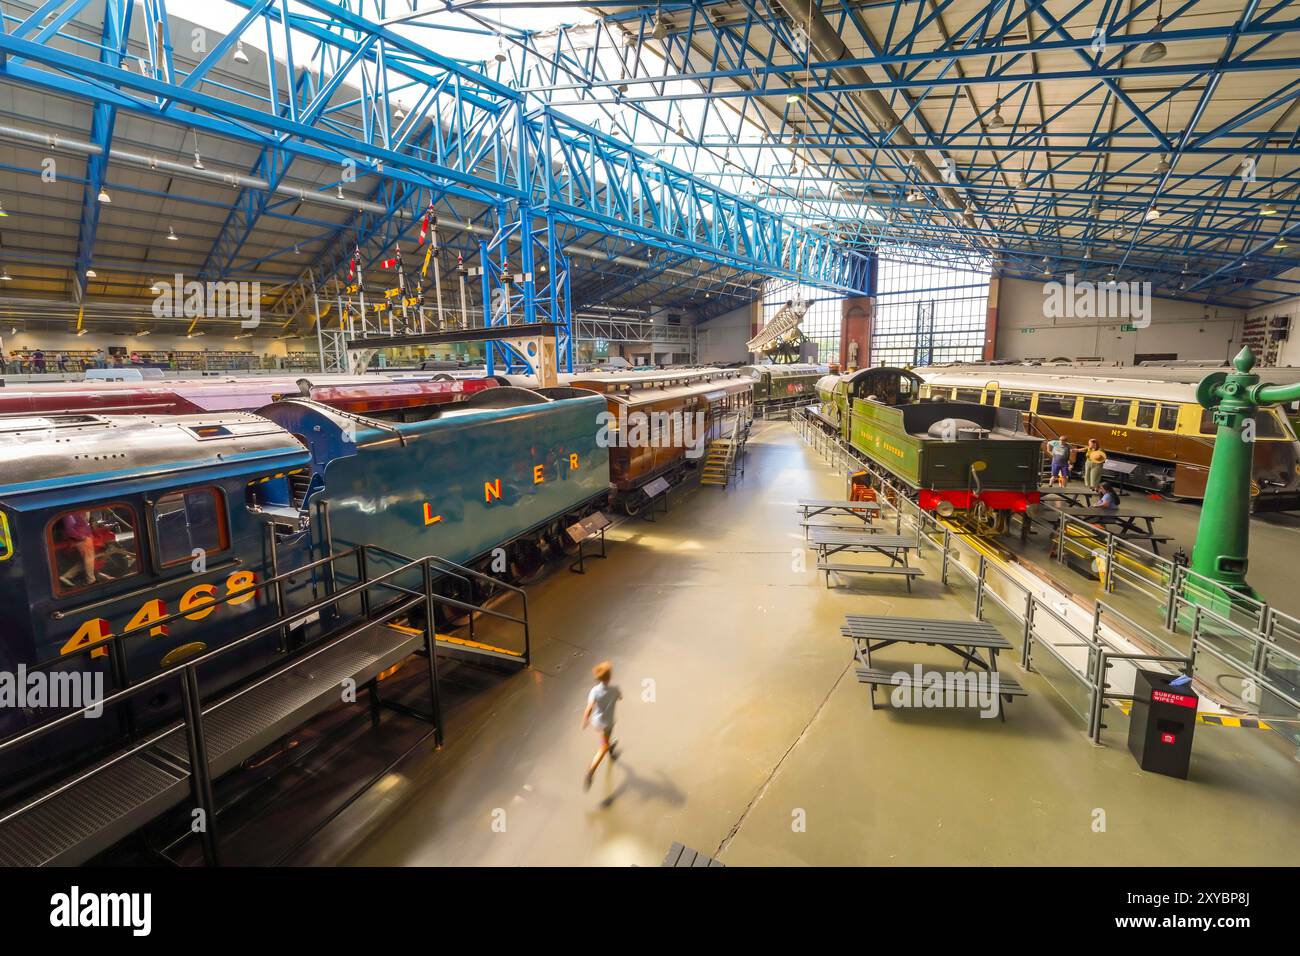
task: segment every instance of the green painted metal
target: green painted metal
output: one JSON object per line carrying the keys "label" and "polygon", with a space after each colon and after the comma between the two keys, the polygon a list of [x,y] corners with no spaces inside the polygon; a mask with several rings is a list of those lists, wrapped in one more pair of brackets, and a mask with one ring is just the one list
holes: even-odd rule
{"label": "green painted metal", "polygon": [[[1248,566],[1251,469],[1254,447],[1255,415],[1260,408],[1300,399],[1300,383],[1283,386],[1265,384],[1253,371],[1256,359],[1250,348],[1243,348],[1233,360],[1233,370],[1210,373],[1198,386],[1197,397],[1202,406],[1213,411],[1217,431],[1199,527],[1190,568],[1203,577],[1222,584],[1228,590],[1259,599],[1246,580]],[[1187,593],[1188,599],[1203,604],[1209,596],[1199,587],[1196,594]]]}

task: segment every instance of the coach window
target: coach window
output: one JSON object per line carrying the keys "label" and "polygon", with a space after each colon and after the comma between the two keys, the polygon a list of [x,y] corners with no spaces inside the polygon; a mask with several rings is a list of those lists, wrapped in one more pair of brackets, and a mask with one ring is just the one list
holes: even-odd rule
{"label": "coach window", "polygon": [[968,402],[978,404],[982,403],[983,397],[983,389],[959,388],[955,390],[955,398],[957,401]]}
{"label": "coach window", "polygon": [[1158,429],[1169,431],[1175,431],[1177,423],[1179,407],[1175,405],[1170,405],[1162,404],[1160,408],[1158,424]]}
{"label": "coach window", "polygon": [[47,541],[55,597],[68,596],[98,585],[131,577],[139,572],[139,548],[134,509],[124,503],[69,510],[60,514],[48,526]]}
{"label": "coach window", "polygon": [[1083,402],[1082,419],[1091,422],[1107,424],[1115,426],[1127,426],[1132,404],[1131,400],[1123,399],[1086,397]]}
{"label": "coach window", "polygon": [[1077,400],[1076,396],[1060,394],[1040,393],[1037,402],[1037,413],[1042,416],[1065,418],[1073,418]]}
{"label": "coach window", "polygon": [[1016,410],[1027,411],[1031,408],[1032,393],[1027,392],[1009,391],[1002,391],[1000,394],[1000,407]]}
{"label": "coach window", "polygon": [[161,497],[154,506],[153,513],[159,567],[165,567],[192,562],[197,549],[210,556],[225,550],[228,545],[225,509],[221,494],[216,488],[202,488],[170,493]]}
{"label": "coach window", "polygon": [[1152,428],[1154,424],[1157,407],[1155,403],[1147,402],[1138,402],[1135,422],[1135,426],[1139,428],[1148,429]]}

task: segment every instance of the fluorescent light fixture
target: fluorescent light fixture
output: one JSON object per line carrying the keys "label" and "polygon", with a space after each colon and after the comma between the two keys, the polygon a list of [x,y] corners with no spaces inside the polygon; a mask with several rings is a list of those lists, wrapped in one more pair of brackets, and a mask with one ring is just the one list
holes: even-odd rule
{"label": "fluorescent light fixture", "polygon": [[[1163,42],[1156,40],[1147,46],[1140,56],[1141,63],[1150,63],[1158,61],[1164,58],[1167,53],[1167,48]],[[1162,28],[1162,17],[1158,15],[1156,24],[1151,33],[1159,33]]]}

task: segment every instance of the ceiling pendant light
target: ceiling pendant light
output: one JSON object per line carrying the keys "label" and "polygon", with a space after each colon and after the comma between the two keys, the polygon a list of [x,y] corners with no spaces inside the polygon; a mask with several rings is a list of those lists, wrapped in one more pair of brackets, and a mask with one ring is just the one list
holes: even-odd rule
{"label": "ceiling pendant light", "polygon": [[1261,216],[1273,216],[1277,214],[1277,209],[1271,200],[1271,191],[1270,193],[1270,197],[1260,209],[1258,214]]}
{"label": "ceiling pendant light", "polygon": [[[1167,53],[1167,47],[1159,40],[1155,40],[1146,47],[1139,58],[1142,63],[1152,63],[1163,59]],[[1162,3],[1158,9],[1157,21],[1152,33],[1157,35],[1162,30]]]}
{"label": "ceiling pendant light", "polygon": [[494,55],[495,61],[499,63],[505,63],[507,59],[505,51],[504,36],[498,36],[498,49]]}
{"label": "ceiling pendant light", "polygon": [[175,232],[173,227],[169,227],[169,232],[167,238],[167,240],[175,242],[179,240],[179,238]]}
{"label": "ceiling pendant light", "polygon": [[91,279],[98,277],[96,271],[92,268],[88,268],[84,274],[86,278]]}
{"label": "ceiling pendant light", "polygon": [[12,277],[6,267],[1,274],[0,272],[0,281],[6,281],[4,282],[12,281]]}
{"label": "ceiling pendant light", "polygon": [[104,204],[111,204],[112,200],[105,187],[101,186],[97,197],[97,201]]}
{"label": "ceiling pendant light", "polygon": [[1157,220],[1161,217],[1161,211],[1153,204],[1146,212],[1143,219],[1147,222],[1153,222]]}
{"label": "ceiling pendant light", "polygon": [[8,212],[4,210],[2,202],[0,202],[0,218],[8,217]]}
{"label": "ceiling pendant light", "polygon": [[653,21],[651,36],[653,39],[661,41],[665,39],[671,25],[667,19],[661,14],[657,14]]}
{"label": "ceiling pendant light", "polygon": [[1287,242],[1285,236],[1280,236],[1273,246],[1273,250],[1282,251],[1288,248]]}
{"label": "ceiling pendant light", "polygon": [[394,115],[394,119],[399,122],[403,120],[407,115],[401,102],[399,100]]}
{"label": "ceiling pendant light", "polygon": [[232,57],[235,62],[243,64],[247,64],[249,59],[243,48],[242,40],[237,40],[236,49]]}
{"label": "ceiling pendant light", "polygon": [[1164,154],[1162,157],[1155,170],[1157,174],[1163,174],[1169,172],[1171,168],[1171,165],[1168,154]]}

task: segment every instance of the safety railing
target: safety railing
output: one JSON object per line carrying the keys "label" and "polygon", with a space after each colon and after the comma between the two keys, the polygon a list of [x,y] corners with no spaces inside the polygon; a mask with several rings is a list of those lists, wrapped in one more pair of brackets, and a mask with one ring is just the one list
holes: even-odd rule
{"label": "safety railing", "polygon": [[[983,621],[990,601],[1009,617],[1014,627],[1009,637],[1019,647],[1021,666],[1042,675],[1084,722],[1090,737],[1099,743],[1104,725],[1100,716],[1111,701],[1132,699],[1111,689],[1108,674],[1118,661],[1196,674],[1199,654],[1209,655],[1240,670],[1243,680],[1258,685],[1258,702],[1271,700],[1277,712],[1272,719],[1286,719],[1285,708],[1293,707],[1292,719],[1300,714],[1300,620],[1278,612],[1250,598],[1237,605],[1228,597],[1242,597],[1185,567],[1068,515],[1057,524],[1056,561],[1068,552],[1094,561],[1107,594],[1130,588],[1151,599],[1147,605],[1165,609],[1165,619],[1150,627],[1104,600],[1095,601],[1092,629],[1083,631],[1002,566],[974,549],[961,549],[961,541],[969,536],[922,509],[884,472],[825,433],[814,421],[799,424],[799,433],[841,473],[867,472],[901,532],[904,520],[918,532],[918,542],[939,548],[940,582],[949,586],[953,572],[972,587],[971,603],[975,617]],[[1101,636],[1107,620],[1119,624],[1111,629],[1148,644],[1152,650],[1123,651],[1111,646]],[[1198,591],[1223,599],[1233,610],[1234,620],[1187,597]],[[962,562],[963,553],[974,555],[971,563]],[[1179,635],[1189,638],[1183,648]]]}
{"label": "safety railing", "polygon": [[[142,628],[144,634],[200,610],[207,612],[233,600],[247,599],[250,590],[278,596],[278,585],[309,570],[324,566],[333,572],[337,563],[355,561],[356,583],[340,588],[333,586],[324,598],[282,613],[277,597],[275,619],[228,643],[136,681],[130,681],[123,644],[131,632],[88,645],[56,660],[64,663],[81,654],[91,654],[107,646],[115,675],[120,675],[124,686],[111,694],[19,732],[0,742],[0,759],[68,727],[91,712],[129,706],[140,695],[177,681],[181,689],[182,716],[140,738],[132,725],[127,747],[0,815],[0,827],[156,745],[180,729],[185,734],[189,757],[191,796],[207,824],[200,832],[205,861],[218,863],[211,767],[207,751],[205,724],[212,715],[284,673],[286,669],[312,659],[353,638],[371,625],[395,620],[413,611],[424,614],[423,646],[430,694],[430,714],[404,710],[431,722],[436,744],[442,744],[443,727],[436,658],[436,610],[440,605],[474,613],[485,613],[522,626],[525,664],[531,659],[526,594],[520,589],[435,555],[410,560],[378,546],[360,545],[268,578],[250,588],[208,600],[150,622]],[[335,607],[354,597],[360,600],[359,618],[304,645],[287,657],[283,665],[232,692],[220,687],[208,695],[221,699],[205,705],[200,687],[199,670],[285,628],[290,623]],[[445,575],[483,579],[520,594],[525,604],[521,618],[443,595],[435,589],[435,581]],[[375,577],[368,574],[369,556],[381,554],[403,560],[399,565]],[[398,595],[376,610],[371,597],[379,589]],[[419,575],[419,588],[399,583],[399,578]]]}

